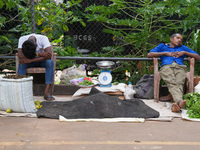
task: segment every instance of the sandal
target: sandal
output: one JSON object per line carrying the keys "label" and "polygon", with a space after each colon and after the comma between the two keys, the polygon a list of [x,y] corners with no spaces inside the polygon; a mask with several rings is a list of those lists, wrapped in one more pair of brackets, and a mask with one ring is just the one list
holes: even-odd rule
{"label": "sandal", "polygon": [[43,98],[48,101],[52,101],[56,99],[52,96],[47,96]]}
{"label": "sandal", "polygon": [[160,97],[159,99],[160,101],[165,102],[173,100],[173,98],[171,94],[168,94],[170,95]]}

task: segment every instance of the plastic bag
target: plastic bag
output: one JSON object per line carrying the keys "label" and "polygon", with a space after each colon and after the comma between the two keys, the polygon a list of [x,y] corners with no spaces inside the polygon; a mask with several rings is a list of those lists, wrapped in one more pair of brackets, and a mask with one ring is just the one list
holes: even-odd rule
{"label": "plastic bag", "polygon": [[77,85],[79,85],[79,83],[84,81],[84,77],[80,77],[82,78],[77,78],[70,80],[70,83]]}
{"label": "plastic bag", "polygon": [[194,92],[196,92],[200,94],[200,80],[199,82],[194,88]]}
{"label": "plastic bag", "polygon": [[134,88],[133,88],[136,92],[135,97],[138,98],[150,99],[154,98],[154,76],[152,75],[145,74],[136,84]]}
{"label": "plastic bag", "polygon": [[135,93],[136,95],[136,91],[131,88],[132,87],[127,86],[125,89],[124,95],[125,97],[125,99],[133,99],[134,95]]}
{"label": "plastic bag", "polygon": [[72,84],[69,82],[73,79],[76,79],[81,77],[86,76],[85,66],[86,66],[85,64],[81,64],[77,69],[76,65],[74,65],[71,67],[63,70],[60,78],[61,84]]}

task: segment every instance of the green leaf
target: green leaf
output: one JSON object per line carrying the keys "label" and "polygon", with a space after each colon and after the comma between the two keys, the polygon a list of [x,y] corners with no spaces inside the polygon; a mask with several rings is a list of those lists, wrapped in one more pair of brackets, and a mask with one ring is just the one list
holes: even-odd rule
{"label": "green leaf", "polygon": [[81,24],[85,27],[86,27],[86,23],[85,22],[81,22]]}
{"label": "green leaf", "polygon": [[0,42],[5,41],[9,43],[11,43],[11,41],[5,36],[0,36]]}
{"label": "green leaf", "polygon": [[63,24],[63,28],[65,31],[69,31],[69,29],[67,25]]}
{"label": "green leaf", "polygon": [[3,8],[4,4],[3,0],[0,0],[0,8]]}

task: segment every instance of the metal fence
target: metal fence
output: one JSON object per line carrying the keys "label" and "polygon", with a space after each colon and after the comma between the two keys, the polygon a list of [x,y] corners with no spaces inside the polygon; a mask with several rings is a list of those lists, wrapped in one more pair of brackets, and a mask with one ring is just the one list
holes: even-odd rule
{"label": "metal fence", "polygon": [[[115,62],[115,65],[110,69],[113,80],[112,79],[113,84],[115,82],[121,82],[129,84],[128,83],[130,82],[135,85],[140,79],[144,74],[153,74],[153,62],[151,58],[125,58],[119,57],[121,58],[102,57],[64,57],[58,56],[57,61],[75,61],[73,62],[80,61],[84,62],[87,61],[91,61],[91,66],[90,64],[86,67],[90,67],[86,70],[86,74],[89,76],[95,76],[95,75],[91,75],[94,71],[96,68],[98,71],[97,73],[96,71],[96,78],[99,73],[100,73],[101,69],[98,68],[96,64],[97,61],[102,61],[106,60]],[[10,61],[15,62],[15,56],[0,56],[0,59],[4,60],[4,62]],[[195,76],[198,76],[198,67],[200,63],[199,61],[196,61],[195,64]],[[118,68],[127,68],[124,70],[128,70],[130,76],[126,76],[126,72],[122,71]],[[142,70],[142,65],[147,62],[149,67],[143,68],[146,70]],[[189,70],[189,61],[185,60],[184,62],[187,66],[188,72]],[[6,74],[15,73],[15,70],[7,72],[3,72],[3,74]],[[160,62],[159,64],[159,69],[160,67]],[[163,84],[164,84],[164,82],[160,82]]]}
{"label": "metal fence", "polygon": [[[78,23],[73,23],[71,26],[69,23],[69,27],[70,31],[68,32],[64,32],[64,36],[65,38],[64,43],[65,47],[69,46],[76,47],[79,53],[80,53],[87,56],[87,55],[92,53],[95,52],[100,53],[102,54],[112,50],[112,47],[117,46],[121,46],[121,48],[118,52],[114,52],[120,55],[127,55],[132,54],[133,48],[134,50],[134,45],[125,45],[128,44],[123,41],[123,37],[118,37],[111,34],[104,32],[106,31],[103,30],[107,28],[101,23],[93,21],[92,22],[88,22],[86,18],[83,18],[84,22],[86,23],[86,27],[82,26],[82,24]],[[93,1],[87,0],[83,0],[81,4],[83,6],[78,10],[86,14],[89,12],[84,12],[86,7],[87,8],[91,5],[97,5],[95,6],[101,5],[108,6],[111,2],[107,0],[97,0]],[[122,14],[120,16],[119,14],[114,16],[117,18],[125,18],[128,17]],[[122,28],[126,28],[123,26],[119,27]],[[68,37],[72,37],[70,38],[70,42]]]}

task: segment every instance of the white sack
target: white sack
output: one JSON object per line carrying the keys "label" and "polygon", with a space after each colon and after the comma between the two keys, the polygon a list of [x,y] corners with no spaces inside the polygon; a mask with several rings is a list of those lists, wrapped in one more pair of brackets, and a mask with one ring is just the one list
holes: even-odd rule
{"label": "white sack", "polygon": [[12,109],[12,111],[16,112],[20,112],[33,113],[37,111],[37,110],[34,103],[33,96],[33,88],[32,90],[33,82],[32,84],[33,77],[18,79],[11,79],[3,78],[3,76],[0,76],[0,110],[4,110],[5,111],[8,109]]}

